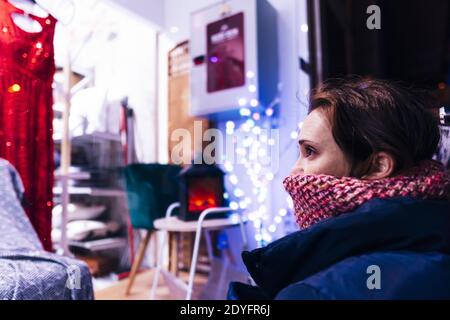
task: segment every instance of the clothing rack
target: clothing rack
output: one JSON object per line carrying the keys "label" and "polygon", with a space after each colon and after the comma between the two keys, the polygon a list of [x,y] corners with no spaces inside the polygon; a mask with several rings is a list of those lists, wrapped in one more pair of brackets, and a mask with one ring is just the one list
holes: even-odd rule
{"label": "clothing rack", "polygon": [[61,183],[62,187],[61,200],[62,209],[61,234],[61,250],[63,255],[70,256],[71,254],[68,247],[67,231],[68,215],[68,206],[70,201],[69,186],[69,170],[71,162],[71,150],[70,131],[69,122],[71,102],[71,94],[72,84],[71,77],[72,69],[70,55],[70,51],[67,49],[66,58],[66,62],[63,68],[64,78],[64,88],[65,94],[63,114],[63,131],[61,145]]}

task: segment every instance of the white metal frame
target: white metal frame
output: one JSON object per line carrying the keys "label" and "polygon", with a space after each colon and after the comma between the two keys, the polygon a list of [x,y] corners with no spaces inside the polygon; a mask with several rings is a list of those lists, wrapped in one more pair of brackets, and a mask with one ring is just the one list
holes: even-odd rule
{"label": "white metal frame", "polygon": [[[214,213],[222,213],[236,211],[228,207],[218,207],[216,208],[210,208],[205,210],[201,213],[197,223],[195,240],[194,245],[189,275],[189,279],[187,285],[186,300],[191,300],[192,296],[199,250],[202,230],[204,221],[207,216]],[[164,232],[162,240],[155,272],[151,293],[151,299],[154,300],[161,270],[167,238],[167,232]],[[241,212],[236,212],[238,213],[240,229],[243,242],[243,247],[246,248],[248,243],[241,214]],[[181,204],[177,202],[170,205],[166,212],[166,218],[170,217],[174,209],[178,208]],[[208,250],[208,255],[212,256],[212,249],[209,235],[206,231],[206,238]]]}

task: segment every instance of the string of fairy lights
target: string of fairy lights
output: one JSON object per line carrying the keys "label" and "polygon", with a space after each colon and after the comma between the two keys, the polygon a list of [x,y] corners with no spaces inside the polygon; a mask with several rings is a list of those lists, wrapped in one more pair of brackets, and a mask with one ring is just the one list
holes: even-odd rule
{"label": "string of fairy lights", "polygon": [[[254,238],[259,246],[264,246],[277,238],[298,230],[293,214],[293,203],[291,197],[286,193],[281,205],[277,203],[278,209],[272,212],[275,203],[270,203],[273,197],[269,192],[271,184],[277,176],[277,171],[261,165],[262,161],[267,155],[264,151],[280,142],[266,134],[273,128],[278,128],[278,112],[280,105],[279,95],[273,102],[266,106],[261,105],[260,101],[253,99],[240,98],[237,102],[240,108],[241,119],[237,121],[227,121],[226,126],[227,136],[245,135],[251,133],[252,135],[245,139],[239,139],[243,145],[237,147],[236,152],[242,161],[243,170],[237,166],[225,161],[224,168],[227,173],[227,178],[233,191],[228,195],[231,207],[245,209],[248,214],[248,221],[252,223],[255,230]],[[299,26],[300,30],[299,37],[299,55],[307,60],[308,54],[308,25],[304,23]],[[300,72],[297,78],[297,88],[302,88],[300,102],[307,105],[306,101],[309,94],[309,74]],[[288,148],[292,148],[296,142],[304,122],[299,122],[297,126],[290,134],[290,140],[285,149],[272,156],[280,159]],[[255,74],[251,71],[246,74],[249,81],[248,90],[250,94],[256,93],[258,88],[255,84]],[[250,181],[250,188],[247,188],[247,193],[237,186],[248,185],[245,181]],[[273,184],[274,188],[282,187]]]}
{"label": "string of fairy lights", "polygon": [[[235,154],[239,160],[233,162],[226,158],[223,167],[227,174],[227,179],[231,187],[232,192],[224,194],[229,201],[229,205],[233,210],[242,209],[246,211],[248,219],[255,229],[254,238],[258,246],[263,246],[275,240],[280,232],[285,234],[294,231],[295,225],[293,217],[293,204],[291,199],[287,194],[285,205],[273,214],[269,208],[270,187],[277,174],[278,167],[272,163],[279,161],[280,154],[277,148],[279,144],[277,132],[276,110],[279,106],[280,101],[277,96],[265,109],[257,99],[247,100],[243,98],[238,100],[239,106],[241,107],[239,111],[241,118],[236,121],[227,121],[225,126],[227,138],[235,139]],[[295,141],[298,137],[298,131],[293,131],[290,138]],[[250,190],[245,191],[237,186],[248,185],[250,181]],[[248,89],[250,93],[255,92],[256,87],[249,85]]]}

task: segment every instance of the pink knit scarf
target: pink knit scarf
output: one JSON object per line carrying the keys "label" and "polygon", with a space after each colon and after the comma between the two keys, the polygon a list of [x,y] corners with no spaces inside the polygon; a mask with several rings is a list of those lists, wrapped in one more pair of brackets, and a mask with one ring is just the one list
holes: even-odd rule
{"label": "pink knit scarf", "polygon": [[331,217],[350,212],[367,201],[376,198],[411,197],[421,199],[450,199],[450,174],[445,172],[441,164],[434,161],[425,161],[406,173],[388,178],[376,180],[364,180],[348,177],[339,178],[334,176],[324,175],[296,175],[287,177],[283,182],[286,190],[291,196],[293,200],[296,218],[300,228],[307,228],[318,222]]}

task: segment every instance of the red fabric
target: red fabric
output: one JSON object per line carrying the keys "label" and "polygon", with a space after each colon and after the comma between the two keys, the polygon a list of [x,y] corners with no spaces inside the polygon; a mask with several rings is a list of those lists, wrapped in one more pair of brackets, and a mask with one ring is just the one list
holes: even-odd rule
{"label": "red fabric", "polygon": [[25,189],[25,208],[27,214],[46,250],[51,250],[52,246],[51,237],[51,220],[54,161],[54,150],[52,134],[53,108],[52,87],[53,76],[55,71],[53,41],[56,20],[51,16],[44,18],[29,15],[41,24],[43,31],[38,33],[29,33],[16,26],[11,17],[12,13],[25,14],[22,10],[18,9],[5,0],[0,0],[0,157],[7,159],[16,167],[23,181]]}
{"label": "red fabric", "polygon": [[367,201],[376,198],[411,197],[421,199],[449,199],[450,189],[450,174],[446,172],[440,163],[431,160],[424,162],[401,175],[383,179],[373,180],[364,180],[348,177],[341,178],[327,175],[297,175],[287,177],[284,181],[285,188],[291,196],[293,200],[297,222],[301,228],[307,228],[320,221],[344,213],[349,213]]}

